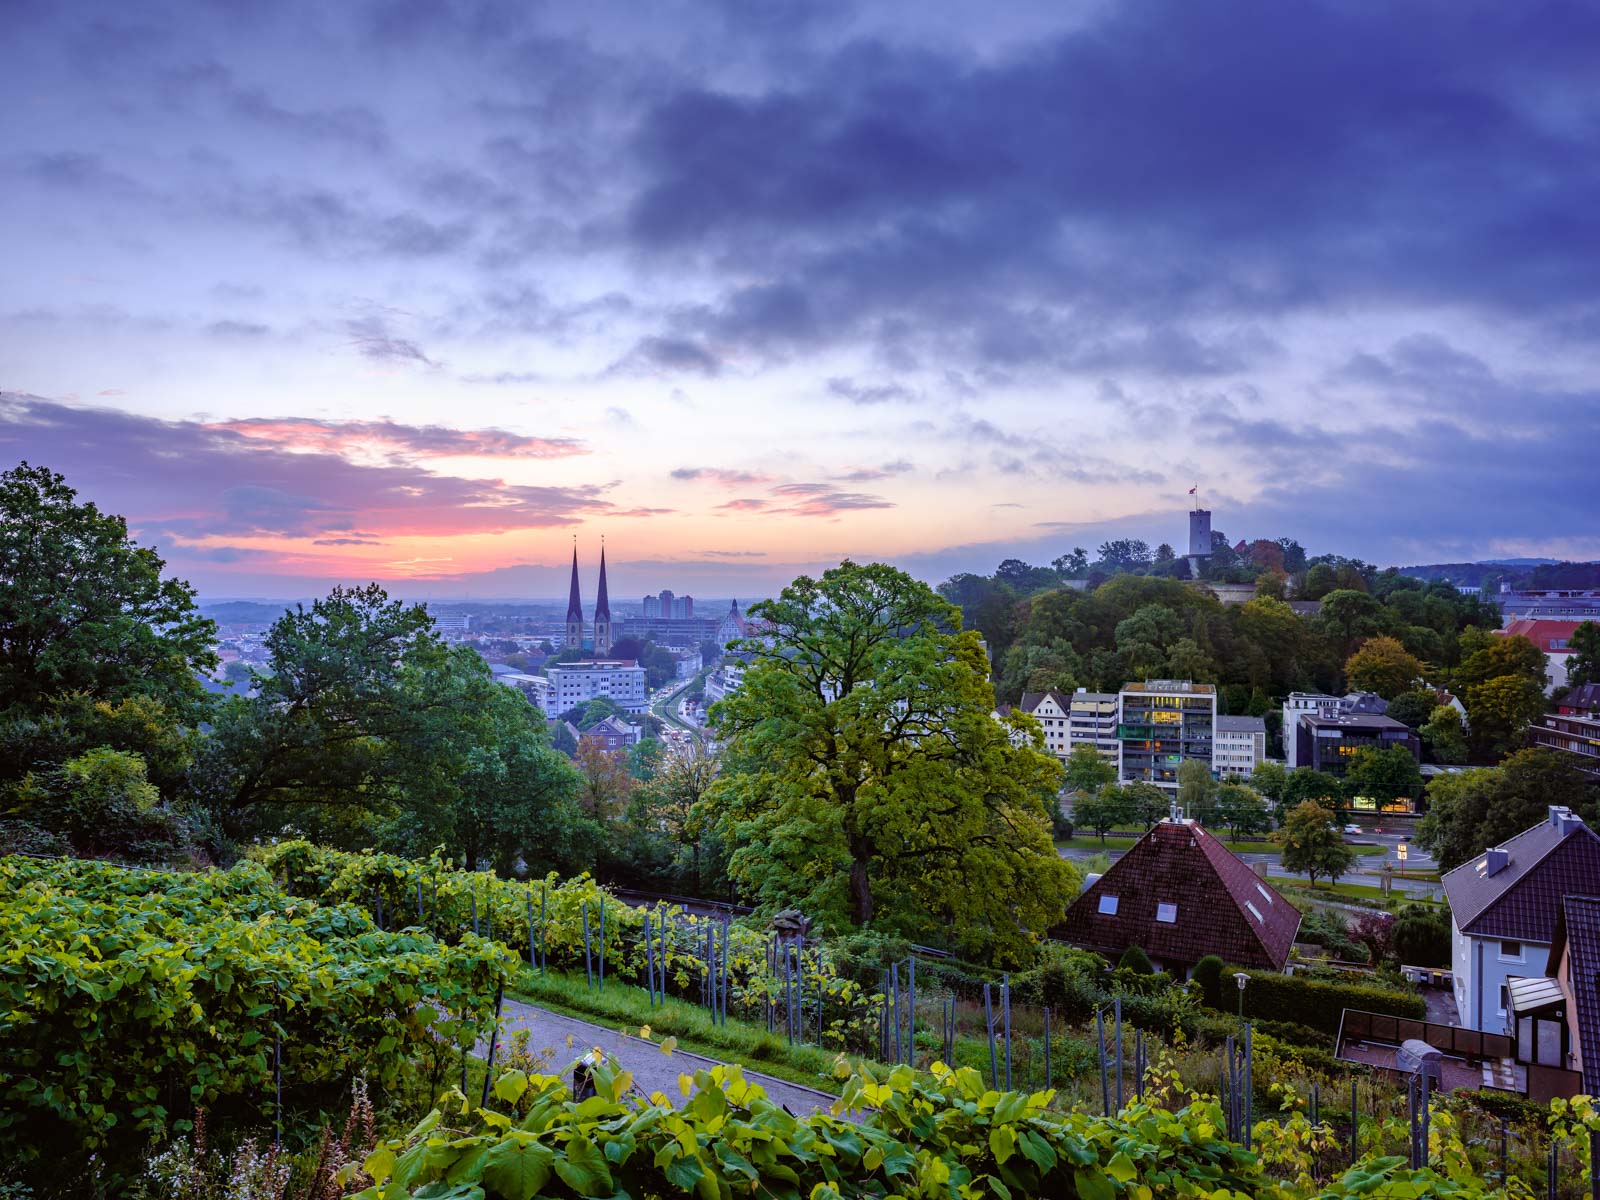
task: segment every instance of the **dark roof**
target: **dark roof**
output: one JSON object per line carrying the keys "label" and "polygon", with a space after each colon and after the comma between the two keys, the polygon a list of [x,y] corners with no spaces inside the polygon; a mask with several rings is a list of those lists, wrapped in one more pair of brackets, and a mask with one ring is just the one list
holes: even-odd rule
{"label": "dark roof", "polygon": [[1560,703],[1560,707],[1600,713],[1600,683],[1585,683],[1571,688]]}
{"label": "dark roof", "polygon": [[1409,731],[1409,727],[1390,717],[1373,713],[1339,711],[1326,716],[1312,709],[1299,714],[1299,724],[1315,728],[1341,728]]}
{"label": "dark roof", "polygon": [[595,620],[609,622],[611,618],[609,607],[605,551],[602,543],[595,615]]}
{"label": "dark roof", "polygon": [[568,623],[576,622],[581,624],[583,617],[579,581],[578,562],[576,544],[574,545],[569,593],[569,602],[566,617]]}
{"label": "dark roof", "polygon": [[1053,698],[1064,714],[1070,710],[1070,697],[1055,688],[1042,692],[1024,692],[1021,699],[1020,709],[1030,715],[1047,696]]}
{"label": "dark roof", "polygon": [[1562,977],[1575,1003],[1579,1050],[1584,1062],[1582,1086],[1583,1094],[1600,1095],[1600,897],[1570,895],[1563,898],[1551,947],[1549,971],[1558,972],[1563,947],[1569,951],[1568,969]]}
{"label": "dark roof", "polygon": [[[1562,897],[1570,895],[1600,894],[1600,837],[1579,819],[1556,808],[1544,821],[1444,874],[1442,880],[1457,926],[1463,933],[1543,943],[1551,942]],[[1504,852],[1505,864],[1490,874],[1496,852]]]}
{"label": "dark roof", "polygon": [[1265,733],[1265,723],[1264,718],[1256,716],[1218,716],[1215,720],[1214,726],[1217,731],[1228,732],[1253,733]]}
{"label": "dark roof", "polygon": [[[1137,944],[1155,960],[1191,964],[1213,953],[1234,964],[1282,970],[1301,920],[1299,912],[1208,832],[1192,821],[1163,821],[1148,832],[1071,905],[1055,934],[1080,945],[1116,952]],[[1117,896],[1117,912],[1113,915],[1099,912],[1101,896]],[[1157,920],[1158,905],[1175,904],[1176,920],[1167,922]]]}

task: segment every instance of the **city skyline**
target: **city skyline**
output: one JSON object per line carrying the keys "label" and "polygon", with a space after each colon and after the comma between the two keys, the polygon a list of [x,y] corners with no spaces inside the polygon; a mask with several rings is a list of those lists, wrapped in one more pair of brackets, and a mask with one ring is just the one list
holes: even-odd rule
{"label": "city skyline", "polygon": [[1523,556],[1600,559],[1590,496],[1600,443],[1595,341],[1600,291],[1587,264],[1600,233],[1600,164],[1591,152],[1600,13],[1570,4],[1452,7],[1449,20],[1323,4],[1118,5],[704,4],[553,6],[376,2],[348,5],[11,5],[13,126],[0,162],[9,194],[0,239],[13,281],[0,312],[0,455],[58,469],[209,597],[303,597],[336,582],[384,581],[397,595],[560,598],[574,532],[595,558],[608,534],[614,595],[760,596],[848,557],[889,561],[929,581],[1129,536],[1182,547],[1191,486],[1230,538],[1280,537],[1389,565]]}

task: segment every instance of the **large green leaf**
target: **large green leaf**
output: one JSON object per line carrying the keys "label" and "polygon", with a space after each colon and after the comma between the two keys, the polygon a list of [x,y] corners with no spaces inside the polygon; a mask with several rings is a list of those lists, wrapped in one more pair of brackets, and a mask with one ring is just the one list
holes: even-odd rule
{"label": "large green leaf", "polygon": [[529,1200],[541,1190],[550,1177],[556,1157],[554,1151],[526,1135],[515,1132],[505,1140],[487,1150],[480,1161],[481,1181],[508,1200]]}
{"label": "large green leaf", "polygon": [[565,1155],[554,1160],[555,1173],[573,1190],[586,1197],[610,1197],[615,1190],[609,1166],[604,1156],[587,1137],[579,1136],[568,1141],[565,1146]]}

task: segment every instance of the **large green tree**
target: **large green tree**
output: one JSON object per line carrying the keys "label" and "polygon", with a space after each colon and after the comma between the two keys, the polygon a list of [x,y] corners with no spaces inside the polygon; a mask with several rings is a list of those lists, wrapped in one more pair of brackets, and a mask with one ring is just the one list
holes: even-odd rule
{"label": "large green tree", "polygon": [[1416,762],[1410,751],[1401,747],[1379,748],[1370,746],[1357,751],[1350,762],[1345,779],[1346,787],[1350,795],[1373,799],[1381,804],[1402,798],[1415,798],[1422,790],[1422,777]]}
{"label": "large green tree", "polygon": [[997,721],[986,655],[975,633],[961,631],[960,613],[927,587],[892,567],[845,562],[816,579],[803,576],[750,612],[765,624],[762,637],[739,643],[751,659],[742,688],[714,706],[711,717],[726,745],[724,769],[707,800],[731,847],[729,875],[765,905],[801,904],[828,924],[881,925],[925,937],[953,936],[967,951],[1018,958],[1061,914],[1078,887],[1075,872],[1053,850],[1048,812],[1061,782],[1061,766],[1044,751],[1036,722],[1020,715]]}
{"label": "large green tree", "polygon": [[1570,653],[1568,658],[1567,669],[1568,683],[1574,687],[1588,683],[1600,683],[1600,624],[1593,621],[1583,621],[1569,638]]}
{"label": "large green tree", "polygon": [[1288,812],[1276,838],[1281,844],[1281,860],[1286,869],[1307,874],[1313,887],[1320,876],[1335,881],[1347,871],[1354,860],[1355,853],[1343,840],[1335,825],[1333,813],[1313,801],[1307,799]]}
{"label": "large green tree", "polygon": [[1429,810],[1418,825],[1416,840],[1436,857],[1445,871],[1468,861],[1486,849],[1499,844],[1543,820],[1550,805],[1569,806],[1591,821],[1595,818],[1595,788],[1567,755],[1545,748],[1528,748],[1510,755],[1497,767],[1471,770],[1435,779],[1428,787]]}
{"label": "large green tree", "polygon": [[1383,635],[1366,640],[1344,665],[1349,686],[1354,689],[1373,692],[1386,699],[1392,699],[1414,688],[1423,675],[1424,665],[1397,640]]}
{"label": "large green tree", "polygon": [[193,722],[203,714],[205,694],[196,674],[215,668],[215,624],[198,614],[192,587],[165,574],[163,558],[130,540],[125,520],[80,500],[61,475],[24,463],[0,475],[0,713],[39,712],[52,703],[75,695],[114,702],[138,695],[156,699],[179,721]]}

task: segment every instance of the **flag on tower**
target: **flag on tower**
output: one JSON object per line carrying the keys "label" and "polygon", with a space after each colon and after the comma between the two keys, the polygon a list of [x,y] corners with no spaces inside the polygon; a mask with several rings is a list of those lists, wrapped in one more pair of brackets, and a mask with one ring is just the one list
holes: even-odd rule
{"label": "flag on tower", "polygon": [[1197,484],[1189,489],[1189,495],[1195,495],[1197,491]]}

